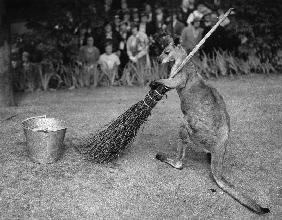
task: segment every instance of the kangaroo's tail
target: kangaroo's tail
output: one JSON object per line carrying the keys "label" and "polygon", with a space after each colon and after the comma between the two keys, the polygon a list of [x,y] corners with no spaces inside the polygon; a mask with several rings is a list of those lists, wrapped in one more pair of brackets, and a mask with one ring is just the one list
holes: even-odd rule
{"label": "kangaroo's tail", "polygon": [[256,201],[237,191],[234,186],[225,180],[222,175],[222,164],[224,156],[224,153],[225,149],[220,149],[222,147],[219,147],[220,152],[219,154],[212,154],[211,163],[211,168],[214,180],[220,188],[241,204],[250,210],[258,214],[263,214],[271,212],[268,208],[264,208],[259,205]]}

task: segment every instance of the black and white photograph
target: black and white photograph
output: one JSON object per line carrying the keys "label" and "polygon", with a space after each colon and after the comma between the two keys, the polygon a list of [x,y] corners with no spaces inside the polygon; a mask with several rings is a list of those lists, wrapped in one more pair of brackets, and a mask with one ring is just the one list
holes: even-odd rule
{"label": "black and white photograph", "polygon": [[276,0],[0,0],[0,220],[176,220],[267,219],[278,220],[282,218],[282,0]]}

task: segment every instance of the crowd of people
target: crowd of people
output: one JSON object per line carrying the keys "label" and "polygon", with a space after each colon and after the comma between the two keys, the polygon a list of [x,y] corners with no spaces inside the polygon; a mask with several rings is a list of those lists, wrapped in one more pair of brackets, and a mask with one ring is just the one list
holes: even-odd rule
{"label": "crowd of people", "polygon": [[[80,47],[81,45],[79,58],[82,64],[85,68],[85,76],[88,82],[89,75],[89,71],[95,71],[96,66],[100,64],[102,71],[108,68],[117,72],[116,76],[120,77],[123,69],[128,62],[139,63],[149,68],[150,66],[150,56],[158,55],[150,48],[154,43],[154,35],[158,33],[168,33],[188,51],[192,50],[195,46],[224,13],[220,6],[220,0],[214,0],[210,6],[200,3],[195,0],[183,0],[181,6],[174,10],[168,11],[159,5],[152,6],[149,2],[144,3],[142,9],[134,8],[129,8],[126,0],[121,0],[119,9],[111,12],[111,22],[105,23],[103,32],[97,33],[85,26],[79,30]],[[225,27],[231,22],[227,17],[210,39],[205,43],[204,50],[207,54],[216,49],[227,49]],[[105,11],[110,12],[112,1],[106,1],[105,6]],[[89,82],[84,83],[87,86]]]}
{"label": "crowd of people", "polygon": [[[221,7],[220,0],[212,0],[210,4],[204,4],[196,0],[182,0],[182,4],[172,10],[165,8],[158,4],[152,5],[148,2],[144,3],[142,8],[129,8],[126,0],[120,0],[120,5],[116,6],[112,8],[113,0],[105,0],[105,12],[110,16],[103,26],[102,30],[97,31],[85,24],[79,27],[77,31],[78,36],[79,54],[77,64],[81,66],[82,70],[82,84],[86,87],[90,86],[91,78],[94,78],[94,86],[97,86],[97,68],[101,71],[112,71],[112,82],[115,78],[119,78],[123,75],[123,70],[129,62],[142,65],[146,68],[150,68],[151,64],[151,58],[159,55],[160,51],[156,52],[154,49],[156,38],[156,34],[170,34],[175,40],[175,42],[180,43],[188,52],[193,49],[196,45],[218,20],[224,13]],[[227,17],[205,44],[203,49],[205,53],[210,53],[215,49],[227,49],[229,45],[226,43],[226,26],[229,26],[230,21]]]}

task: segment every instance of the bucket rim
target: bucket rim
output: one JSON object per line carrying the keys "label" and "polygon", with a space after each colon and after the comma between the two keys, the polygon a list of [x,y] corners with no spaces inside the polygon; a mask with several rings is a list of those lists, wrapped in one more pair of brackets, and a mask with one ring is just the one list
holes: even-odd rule
{"label": "bucket rim", "polygon": [[55,130],[48,130],[48,132],[55,132],[63,130],[66,130],[67,128],[65,121],[53,117],[49,118],[45,115],[41,115],[43,116],[36,116],[28,118],[22,121],[22,125],[23,129],[25,129],[33,131],[33,128],[32,130],[29,126],[28,128],[26,125],[23,124],[26,122],[33,119],[53,119],[58,121],[62,123],[63,123],[64,126],[60,126],[63,128],[60,128],[54,131]]}
{"label": "bucket rim", "polygon": [[26,122],[32,119],[41,118],[47,118],[47,116],[45,115],[41,115],[43,116],[36,116],[30,117],[22,121],[22,125],[25,121]]}
{"label": "bucket rim", "polygon": [[[67,128],[68,127],[64,127],[59,129],[58,129],[54,131],[55,130],[48,130],[47,129],[48,133],[53,132],[57,132],[62,130],[66,130]],[[33,129],[23,126],[23,129],[28,129],[26,130],[35,131]],[[45,133],[45,130],[40,130],[36,132],[40,132],[44,131]]]}

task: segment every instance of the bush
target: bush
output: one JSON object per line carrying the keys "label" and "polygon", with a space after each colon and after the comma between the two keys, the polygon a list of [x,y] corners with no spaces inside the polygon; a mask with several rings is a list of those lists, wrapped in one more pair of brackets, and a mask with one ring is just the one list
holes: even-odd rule
{"label": "bush", "polygon": [[[259,0],[261,1],[253,0],[225,0],[221,2],[225,8],[234,7],[236,15],[232,17],[232,25],[229,25],[228,28],[230,32],[242,38],[247,39],[247,42],[243,44],[239,47],[239,56],[244,58],[250,60],[250,55],[251,57],[258,56],[264,67],[260,68],[273,69],[269,64],[270,62],[273,66],[277,66],[276,59],[277,53],[282,47],[282,22],[281,24],[282,16],[281,12],[282,8],[281,0]],[[267,72],[269,70],[264,70]]]}
{"label": "bush", "polygon": [[195,61],[195,63],[202,75],[206,78],[216,77],[217,79],[219,76],[238,75],[246,75],[252,73],[259,73],[268,74],[273,73],[276,71],[273,65],[267,60],[263,63],[258,56],[248,56],[247,59],[240,59],[230,52],[222,51],[217,50],[213,54],[208,56],[204,53],[200,58]]}

